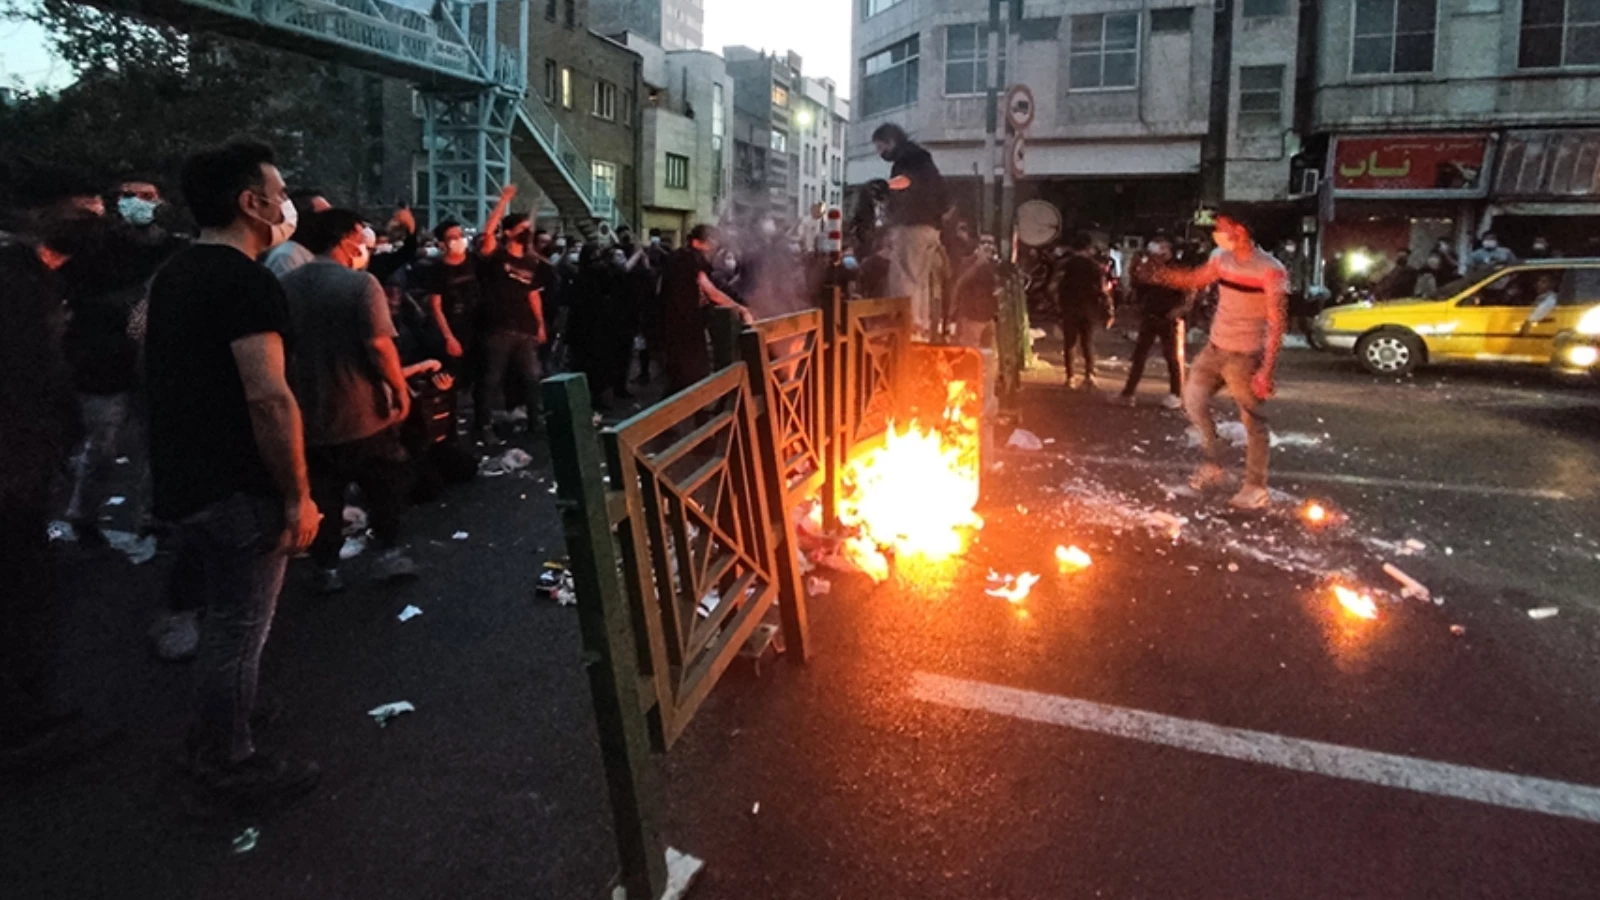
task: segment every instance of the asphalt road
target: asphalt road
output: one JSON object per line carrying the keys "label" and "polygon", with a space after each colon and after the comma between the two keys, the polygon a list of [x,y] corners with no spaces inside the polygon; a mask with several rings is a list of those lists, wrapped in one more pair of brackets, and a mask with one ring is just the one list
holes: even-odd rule
{"label": "asphalt road", "polygon": [[[670,841],[709,862],[692,898],[1433,897],[1593,897],[1600,879],[1600,827],[1588,813],[1600,780],[1600,611],[1591,590],[1600,560],[1600,394],[1517,371],[1444,370],[1396,384],[1373,381],[1345,362],[1300,351],[1287,356],[1274,412],[1277,510],[1256,517],[1227,514],[1220,497],[1190,496],[1180,485],[1192,459],[1178,415],[1149,405],[1128,410],[1058,388],[1042,370],[1025,395],[1020,424],[1050,442],[1039,452],[1007,452],[985,487],[985,527],[966,559],[939,567],[905,567],[876,589],[858,576],[830,574],[832,592],[812,599],[815,660],[727,676],[667,761]],[[7,784],[0,806],[0,883],[15,897],[389,898],[600,897],[615,862],[574,613],[532,597],[538,563],[561,552],[546,468],[538,454],[526,477],[486,478],[407,519],[425,577],[401,589],[358,588],[336,599],[315,598],[292,576],[267,654],[264,682],[290,709],[267,741],[320,759],[326,772],[321,790],[294,808],[257,820],[193,820],[167,760],[181,732],[188,672],[149,660],[143,641],[165,560],[142,566],[62,547],[73,612],[69,684],[96,715],[128,724],[126,737],[93,761],[33,784]],[[1378,619],[1356,620],[1333,604],[1326,585],[1334,577],[1377,596]],[[984,595],[989,571],[1044,575],[1022,605]],[[1308,497],[1347,517],[1338,528],[1310,531],[1292,513]],[[1385,561],[1425,583],[1443,604],[1397,598]],[[1058,573],[1051,555],[1056,544],[1077,544],[1095,558],[1087,571]],[[365,710],[400,699],[418,708],[379,730]],[[260,829],[254,850],[235,854],[230,842],[248,826]],[[1176,541],[1151,512],[1183,518]],[[425,611],[405,624],[394,617],[408,603]]]}

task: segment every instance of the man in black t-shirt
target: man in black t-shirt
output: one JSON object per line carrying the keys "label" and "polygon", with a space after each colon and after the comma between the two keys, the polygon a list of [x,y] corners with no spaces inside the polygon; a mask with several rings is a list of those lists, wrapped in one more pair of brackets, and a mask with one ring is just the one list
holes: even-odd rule
{"label": "man in black t-shirt", "polygon": [[304,452],[300,411],[286,379],[285,350],[288,314],[279,280],[254,260],[289,236],[286,187],[267,146],[240,141],[192,156],[183,167],[183,192],[201,229],[195,244],[175,255],[155,277],[150,290],[145,360],[150,410],[150,447],[156,515],[178,523],[186,562],[203,568],[204,619],[197,662],[198,710],[188,743],[193,777],[203,786],[227,799],[251,801],[300,795],[313,788],[320,772],[316,764],[256,751],[250,725],[261,659],[289,556],[310,547],[321,517],[311,499]]}
{"label": "man in black t-shirt", "polygon": [[1106,279],[1104,271],[1092,255],[1092,242],[1088,234],[1081,233],[1074,236],[1068,246],[1069,252],[1062,261],[1059,275],[1058,294],[1060,325],[1063,333],[1065,376],[1068,387],[1072,386],[1073,359],[1074,347],[1080,348],[1084,361],[1084,378],[1077,386],[1084,390],[1092,390],[1095,384],[1093,338],[1096,326],[1109,327],[1111,316],[1110,299],[1106,291]]}
{"label": "man in black t-shirt", "polygon": [[443,345],[439,347],[460,389],[475,374],[471,362],[475,358],[477,326],[482,304],[478,258],[469,254],[468,241],[460,224],[448,220],[435,228],[435,235],[444,248],[442,257],[418,265],[418,282],[427,294],[432,322]]}
{"label": "man in black t-shirt", "polygon": [[696,225],[690,232],[686,246],[669,254],[663,271],[660,302],[663,363],[667,376],[669,393],[675,393],[712,374],[702,308],[709,304],[736,309],[747,323],[751,320],[749,312],[716,288],[710,279],[711,260],[717,249],[717,232],[711,225]]}
{"label": "man in black t-shirt", "polygon": [[[527,247],[533,230],[526,214],[505,217],[502,237],[493,236],[500,215],[491,216],[480,252],[480,281],[483,294],[483,368],[474,405],[474,426],[487,446],[497,443],[492,427],[492,413],[505,405],[504,387],[508,371],[514,366],[532,407],[537,403],[537,385],[542,373],[538,350],[547,337],[543,313],[543,295],[553,286],[554,268],[534,258]],[[495,213],[502,213],[510,195],[505,194]],[[536,420],[534,410],[530,410],[530,421]]]}
{"label": "man in black t-shirt", "polygon": [[1127,381],[1121,396],[1125,404],[1134,406],[1138,387],[1150,352],[1158,339],[1161,343],[1167,368],[1170,392],[1163,402],[1169,409],[1182,409],[1184,365],[1184,317],[1187,307],[1187,294],[1182,290],[1153,283],[1148,280],[1148,273],[1154,268],[1171,265],[1174,259],[1174,250],[1170,237],[1156,236],[1147,244],[1146,253],[1133,267],[1134,292],[1141,318],[1140,327]]}

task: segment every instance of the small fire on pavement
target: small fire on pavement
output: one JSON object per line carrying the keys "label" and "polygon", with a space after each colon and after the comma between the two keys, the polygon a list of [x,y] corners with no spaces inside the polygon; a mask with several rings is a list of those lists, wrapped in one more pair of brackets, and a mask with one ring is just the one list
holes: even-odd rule
{"label": "small fire on pavement", "polygon": [[1092,559],[1089,554],[1076,546],[1070,546],[1058,545],[1055,550],[1055,555],[1058,565],[1062,571],[1067,572],[1079,571],[1092,565]]}
{"label": "small fire on pavement", "polygon": [[936,562],[958,556],[965,551],[973,531],[982,527],[982,520],[975,511],[979,496],[979,420],[972,410],[977,396],[967,382],[957,380],[948,385],[942,420],[931,428],[915,420],[903,426],[891,422],[883,443],[849,461],[842,474],[839,523],[857,533],[843,544],[843,554],[875,580],[885,580],[889,569],[889,557],[920,557]]}
{"label": "small fire on pavement", "polygon": [[1377,618],[1378,614],[1376,603],[1370,595],[1359,593],[1341,585],[1334,585],[1332,589],[1336,598],[1343,608],[1352,615],[1364,619],[1372,620]]}

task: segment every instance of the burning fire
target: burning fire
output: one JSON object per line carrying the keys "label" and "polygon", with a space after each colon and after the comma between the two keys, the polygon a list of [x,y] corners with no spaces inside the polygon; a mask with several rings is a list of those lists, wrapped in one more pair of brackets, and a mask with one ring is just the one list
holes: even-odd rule
{"label": "burning fire", "polygon": [[1371,596],[1359,593],[1341,585],[1333,585],[1333,591],[1337,600],[1347,612],[1360,618],[1367,619],[1376,619],[1378,614],[1376,603]]}
{"label": "burning fire", "polygon": [[919,556],[937,562],[963,553],[972,530],[982,527],[982,520],[974,511],[979,495],[979,428],[977,418],[963,411],[975,397],[964,381],[953,381],[948,386],[945,409],[937,431],[914,421],[902,428],[891,423],[882,446],[851,460],[845,468],[839,514],[841,524],[858,532],[843,547],[844,554],[877,582],[887,577],[891,552],[897,557]]}
{"label": "burning fire", "polygon": [[991,573],[991,580],[999,580],[1001,585],[986,590],[987,595],[1004,599],[1013,604],[1017,604],[1026,599],[1034,585],[1039,581],[1041,576],[1030,572],[1024,572],[1019,575],[998,578]]}
{"label": "burning fire", "polygon": [[1055,550],[1055,556],[1059,567],[1064,571],[1077,571],[1087,568],[1092,565],[1092,559],[1089,554],[1076,546],[1066,546],[1058,545]]}

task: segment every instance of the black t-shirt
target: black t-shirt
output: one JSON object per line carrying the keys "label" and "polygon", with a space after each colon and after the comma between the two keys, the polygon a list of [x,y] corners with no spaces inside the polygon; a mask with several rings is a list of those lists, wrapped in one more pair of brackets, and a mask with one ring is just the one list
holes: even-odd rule
{"label": "black t-shirt", "polygon": [[455,337],[464,344],[469,342],[480,316],[483,295],[480,280],[479,258],[470,255],[460,264],[450,264],[441,259],[430,261],[426,266],[419,266],[416,274],[418,286],[429,295],[439,294],[444,316]]}
{"label": "black t-shirt", "polygon": [[699,280],[701,274],[710,274],[710,264],[701,253],[691,248],[685,247],[675,251],[667,258],[662,279],[660,301],[662,320],[662,330],[669,344],[698,347],[704,344],[704,321],[701,310],[703,302]]}
{"label": "black t-shirt", "polygon": [[480,275],[485,306],[484,325],[490,331],[501,331],[532,335],[539,332],[539,322],[533,313],[529,299],[530,291],[545,291],[553,285],[555,276],[552,266],[528,256],[515,257],[502,249],[480,261]]}
{"label": "black t-shirt", "polygon": [[178,520],[236,493],[274,497],[278,491],[256,444],[242,379],[230,345],[239,338],[266,333],[289,334],[289,321],[284,292],[272,273],[230,246],[196,245],[179,252],[155,277],[150,290],[146,367],[150,414],[150,450],[157,516]]}
{"label": "black t-shirt", "polygon": [[1105,287],[1105,275],[1099,264],[1090,258],[1074,254],[1066,258],[1062,265],[1059,286],[1059,296],[1061,312],[1063,316],[1085,317],[1104,312],[1106,306]]}

